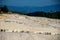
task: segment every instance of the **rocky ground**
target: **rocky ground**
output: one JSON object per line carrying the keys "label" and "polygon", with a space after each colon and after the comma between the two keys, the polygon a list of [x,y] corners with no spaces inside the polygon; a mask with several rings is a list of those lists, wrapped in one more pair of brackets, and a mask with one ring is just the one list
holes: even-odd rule
{"label": "rocky ground", "polygon": [[7,32],[4,32],[0,33],[0,40],[60,40],[60,35],[47,35],[41,34],[29,33],[18,33],[14,32],[16,33],[12,32],[12,33]]}
{"label": "rocky ground", "polygon": [[[59,36],[57,36],[57,34],[60,34],[60,31],[59,30],[60,30],[60,20],[59,19],[50,19],[50,18],[44,18],[44,17],[30,17],[30,16],[26,16],[26,15],[19,15],[19,14],[2,14],[2,15],[0,14],[0,29],[4,29],[5,30],[5,32],[0,32],[0,40],[60,40],[60,39],[58,39],[59,38]],[[25,31],[26,32],[26,31],[29,31],[30,33],[27,34],[27,33],[23,33],[22,34],[18,32]],[[41,35],[44,34],[45,32],[51,33],[52,35]],[[42,34],[35,34],[41,32]],[[15,32],[17,32],[16,34]],[[31,32],[33,32],[31,33]],[[53,34],[55,34],[53,35]],[[11,33],[10,33],[11,32]],[[13,32],[14,32],[14,33]],[[12,35],[13,35],[13,36]],[[26,38],[25,38],[26,37]]]}

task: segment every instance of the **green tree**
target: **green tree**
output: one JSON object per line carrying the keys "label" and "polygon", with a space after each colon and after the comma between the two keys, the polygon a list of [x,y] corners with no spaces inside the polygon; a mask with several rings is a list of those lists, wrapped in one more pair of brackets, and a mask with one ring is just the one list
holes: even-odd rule
{"label": "green tree", "polygon": [[6,5],[1,9],[4,13],[7,13],[8,11],[8,9]]}

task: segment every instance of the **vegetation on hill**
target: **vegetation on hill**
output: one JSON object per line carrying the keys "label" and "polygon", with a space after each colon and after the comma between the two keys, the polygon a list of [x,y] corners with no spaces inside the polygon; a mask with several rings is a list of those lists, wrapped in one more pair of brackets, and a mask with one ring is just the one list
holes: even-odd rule
{"label": "vegetation on hill", "polygon": [[6,5],[4,7],[0,7],[0,14],[2,10],[3,13],[7,13],[9,11]]}
{"label": "vegetation on hill", "polygon": [[0,14],[1,12],[1,6],[0,8]]}
{"label": "vegetation on hill", "polygon": [[32,12],[34,13],[29,13],[26,15],[30,16],[41,17],[45,17],[49,18],[60,19],[60,12]]}

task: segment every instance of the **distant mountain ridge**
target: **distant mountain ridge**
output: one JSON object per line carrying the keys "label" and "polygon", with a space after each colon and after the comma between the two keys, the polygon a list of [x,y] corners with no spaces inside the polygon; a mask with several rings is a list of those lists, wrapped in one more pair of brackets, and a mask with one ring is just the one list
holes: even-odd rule
{"label": "distant mountain ridge", "polygon": [[50,6],[38,7],[31,7],[27,6],[23,7],[12,6],[8,6],[8,9],[12,11],[23,12],[29,12],[27,13],[31,12],[42,11],[47,12],[51,12],[60,11],[60,5],[50,5]]}

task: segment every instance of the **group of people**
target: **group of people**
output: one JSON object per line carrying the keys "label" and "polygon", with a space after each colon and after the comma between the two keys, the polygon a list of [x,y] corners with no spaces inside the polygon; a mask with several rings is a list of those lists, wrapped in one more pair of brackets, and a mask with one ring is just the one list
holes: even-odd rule
{"label": "group of people", "polygon": [[0,29],[0,32],[5,32],[7,30],[3,29]]}
{"label": "group of people", "polygon": [[[40,34],[51,35],[51,32],[46,32],[44,33],[40,32],[36,32],[34,33]],[[20,31],[20,33],[31,33],[28,31]],[[6,32],[6,30],[4,29],[0,29],[0,32]],[[11,32],[19,32],[17,31],[11,30],[13,31]]]}

